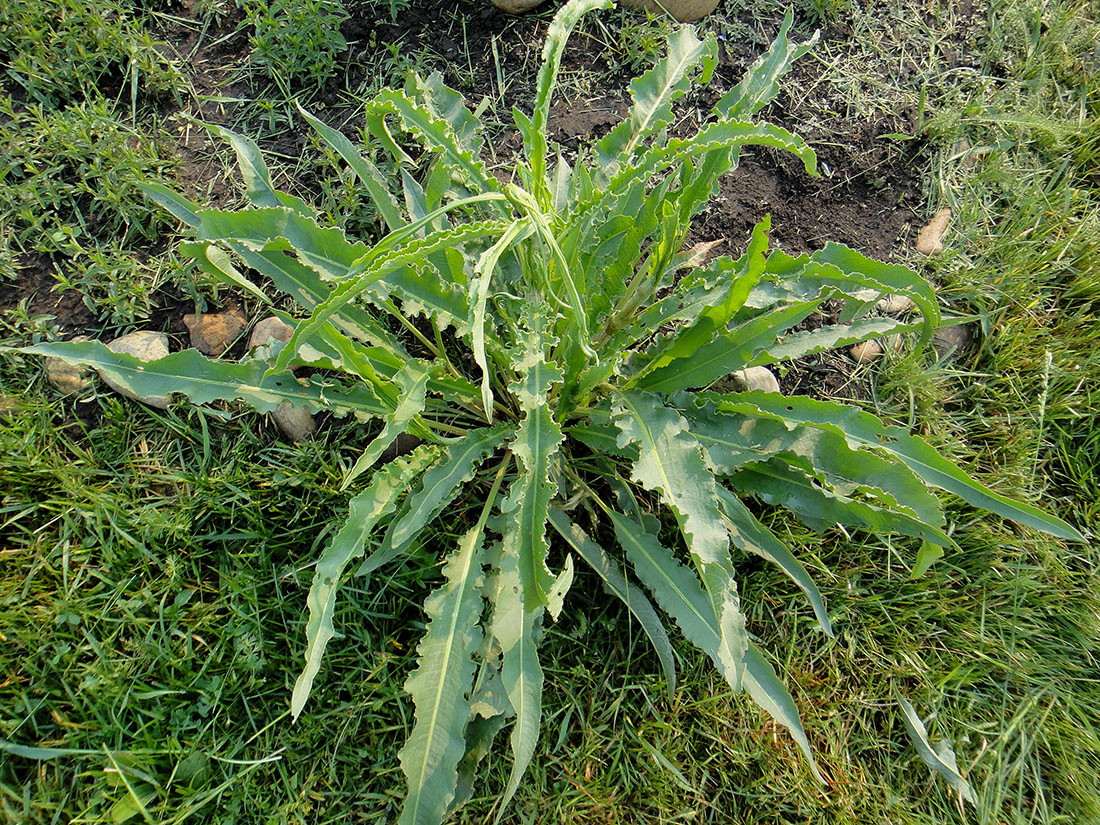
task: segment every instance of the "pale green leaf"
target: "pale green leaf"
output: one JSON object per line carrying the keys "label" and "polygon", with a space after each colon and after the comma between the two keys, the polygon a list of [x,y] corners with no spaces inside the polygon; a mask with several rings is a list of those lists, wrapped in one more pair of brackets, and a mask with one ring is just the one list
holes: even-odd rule
{"label": "pale green leaf", "polygon": [[468,697],[476,669],[473,657],[481,643],[482,634],[477,624],[483,608],[481,588],[482,570],[483,525],[479,523],[460,538],[459,547],[443,567],[445,582],[425,601],[425,611],[430,620],[418,648],[418,665],[405,683],[405,689],[413,697],[416,722],[408,740],[399,753],[400,762],[408,782],[408,792],[399,822],[403,825],[439,825],[450,807],[458,780],[458,765],[466,751],[465,729],[471,713]]}
{"label": "pale green leaf", "polygon": [[743,682],[746,690],[756,703],[778,722],[787,728],[793,738],[808,760],[811,770],[818,781],[825,785],[824,777],[820,773],[794,701],[786,687],[754,645],[750,644],[745,658],[746,670]]}
{"label": "pale green leaf", "polygon": [[[497,448],[515,429],[509,425],[504,424],[470,431],[462,438],[448,445],[445,456],[423,475],[420,486],[409,498],[403,512],[392,524],[386,535],[385,544],[398,554],[406,548],[425,525],[432,521],[445,506],[463,491],[460,487],[472,478],[477,468],[487,455]],[[360,568],[359,575],[367,572]]]}
{"label": "pale green leaf", "polygon": [[658,397],[647,393],[630,393],[621,396],[622,403],[613,408],[615,425],[620,428],[619,445],[637,444],[640,456],[633,464],[632,479],[645,488],[657,492],[674,513],[682,535],[712,602],[713,612],[717,618],[722,643],[718,650],[726,674],[736,689],[742,672],[747,636],[729,552],[729,536],[721,518],[714,475],[704,462],[700,447],[688,431],[687,423],[678,412],[663,405]]}
{"label": "pale green leaf", "polygon": [[754,495],[767,503],[784,506],[811,528],[820,531],[837,524],[858,528],[873,534],[898,533],[918,538],[945,547],[955,547],[954,541],[941,529],[930,525],[907,513],[849,497],[825,487],[802,470],[781,462],[768,461],[746,465],[728,478],[729,484],[737,490]]}
{"label": "pale green leaf", "polygon": [[144,194],[179,220],[191,227],[197,227],[200,222],[198,214],[200,207],[177,193],[158,183],[146,182],[141,182],[137,184]]}
{"label": "pale green leaf", "polygon": [[338,227],[321,228],[314,220],[286,207],[271,207],[240,211],[202,210],[198,212],[200,222],[197,228],[198,239],[211,242],[236,241],[261,249],[277,239],[284,239],[302,263],[314,269],[324,278],[334,280],[344,278],[359,259],[369,250],[362,242],[351,243]]}
{"label": "pale green leaf", "polygon": [[942,527],[944,520],[939,501],[912,470],[888,454],[852,446],[837,430],[800,425],[791,420],[781,420],[768,416],[743,415],[706,402],[704,398],[696,398],[694,406],[686,397],[683,410],[691,424],[693,435],[705,448],[709,462],[721,474],[730,475],[747,464],[776,458],[819,478],[838,493],[848,496],[859,493],[891,509],[902,509],[934,528]]}
{"label": "pale green leaf", "polygon": [[155,361],[143,362],[131,356],[112,352],[99,342],[38,344],[17,350],[24,353],[59,357],[70,363],[90,366],[110,376],[115,382],[138,395],[155,397],[181,393],[197,404],[225,401],[240,400],[262,413],[270,413],[283,402],[315,412],[330,411],[338,415],[355,414],[375,417],[385,415],[389,410],[370,388],[362,383],[348,387],[316,376],[303,386],[290,374],[267,374],[267,363],[251,359],[238,363],[209,360],[194,349],[183,350]]}
{"label": "pale green leaf", "polygon": [[405,431],[410,422],[425,409],[425,394],[430,373],[430,366],[419,360],[410,360],[393,378],[400,391],[397,405],[393,412],[386,416],[383,429],[366,448],[354,465],[347,473],[341,486],[341,490],[345,489],[360,475],[370,469],[386,449],[398,435]]}
{"label": "pale green leaf", "polygon": [[217,246],[205,243],[181,242],[178,248],[182,254],[194,257],[200,269],[223,283],[232,287],[240,288],[269,306],[271,301],[261,289],[245,277],[234,265],[228,254]]}
{"label": "pale green leaf", "polygon": [[304,707],[321,664],[325,649],[334,634],[333,619],[341,576],[349,563],[363,554],[365,544],[371,532],[381,520],[394,511],[399,497],[405,493],[413,479],[438,457],[437,450],[425,446],[406,457],[397,460],[375,474],[367,488],[350,501],[348,518],[329,544],[318,561],[307,601],[309,616],[306,627],[307,648],[305,654],[306,666],[295,682],[291,703],[292,718],[296,719]]}
{"label": "pale green leaf", "polygon": [[[677,622],[687,639],[711,658],[718,670],[730,684],[735,684],[732,676],[726,671],[720,651],[719,626],[706,593],[692,571],[678,563],[669,550],[661,545],[655,536],[636,522],[612,510],[609,514],[615,528],[616,534],[639,578],[651,590],[661,607]],[[795,705],[789,693],[750,642],[744,654],[744,670],[740,683],[759,705],[779,723],[786,727],[807,758],[816,777],[822,781]]]}
{"label": "pale green leaf", "polygon": [[345,161],[367,191],[390,231],[398,228],[405,223],[399,207],[389,190],[381,173],[376,167],[360,154],[351,141],[338,131],[328,126],[296,103],[299,111],[315,130]]}
{"label": "pale green leaf", "polygon": [[930,743],[927,730],[912,704],[899,693],[896,698],[902,710],[905,727],[920,757],[931,770],[943,777],[963,800],[975,804],[975,798],[969,784],[959,771],[955,754],[948,743],[941,741],[934,746]]}
{"label": "pale green leaf", "polygon": [[550,196],[546,180],[546,163],[547,151],[546,132],[551,98],[556,85],[562,54],[571,31],[585,14],[593,10],[611,8],[612,0],[575,0],[561,7],[550,24],[543,47],[542,61],[536,83],[536,93],[530,125],[524,136],[526,152],[531,171],[533,189],[543,206],[550,207]]}
{"label": "pale green leaf", "polygon": [[550,473],[564,435],[552,415],[547,396],[553,385],[562,381],[561,369],[546,360],[545,351],[557,340],[543,331],[536,316],[532,329],[527,333],[513,360],[513,367],[519,377],[510,387],[524,414],[511,447],[519,461],[520,469],[501,508],[509,516],[503,545],[505,556],[514,555],[517,560],[527,612],[546,605],[555,577],[547,567],[546,560],[549,548],[545,533],[549,504],[558,488]]}
{"label": "pale green leaf", "polygon": [[723,410],[756,416],[769,416],[793,424],[813,426],[841,433],[853,448],[868,448],[885,452],[898,459],[929,484],[954,494],[971,504],[1059,537],[1084,542],[1084,537],[1071,525],[1028,504],[1017,502],[997,493],[969,476],[959,467],[941,456],[920,437],[912,435],[900,427],[886,425],[874,416],[853,406],[796,397],[771,396],[760,391],[717,400]]}
{"label": "pale green leaf", "polygon": [[691,87],[693,75],[702,68],[705,82],[716,60],[717,43],[713,35],[708,35],[706,41],[698,40],[693,27],[683,26],[668,37],[666,54],[655,66],[632,81],[629,88],[633,103],[627,118],[596,144],[596,161],[606,180],[607,172],[613,173],[623,159],[630,160],[640,142],[669,124],[671,118],[672,104]]}
{"label": "pale green leaf", "polygon": [[789,70],[794,61],[812,49],[819,36],[817,32],[806,42],[796,45],[789,42],[787,35],[793,19],[792,11],[788,10],[778,34],[767,52],[750,66],[741,82],[720,99],[713,111],[723,118],[730,119],[746,117],[756,113],[778,93],[780,80]]}
{"label": "pale green leaf", "polygon": [[647,373],[636,382],[640,389],[667,394],[682,389],[706,386],[717,379],[751,364],[759,353],[773,345],[782,333],[810,315],[821,304],[819,299],[782,307],[757,316],[715,336],[688,356],[676,360],[660,368]]}
{"label": "pale green leaf", "polygon": [[815,583],[803,565],[792,553],[788,547],[756,518],[733,493],[719,486],[718,495],[722,510],[726,518],[733,546],[756,555],[777,565],[793,581],[801,588],[806,595],[824,632],[832,638],[833,629],[820,592]]}
{"label": "pale green leaf", "polygon": [[315,217],[314,211],[302,199],[277,191],[273,186],[268,168],[257,145],[249,138],[217,124],[205,124],[208,130],[229,142],[234,151],[246,185],[246,196],[253,205],[259,207],[276,207],[285,206],[304,216]]}
{"label": "pale green leaf", "polygon": [[552,507],[549,513],[549,522],[562,537],[600,576],[609,592],[619,598],[636,618],[649,639],[660,662],[670,694],[675,691],[676,683],[675,661],[672,647],[662,622],[646,596],[638,587],[628,580],[618,564],[594,541],[562,511]]}

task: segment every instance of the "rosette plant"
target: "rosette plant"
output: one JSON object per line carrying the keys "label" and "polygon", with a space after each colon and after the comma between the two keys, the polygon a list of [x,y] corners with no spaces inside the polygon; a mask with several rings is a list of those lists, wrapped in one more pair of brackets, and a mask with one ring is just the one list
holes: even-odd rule
{"label": "rosette plant", "polygon": [[[544,677],[539,661],[540,627],[563,612],[576,563],[588,563],[651,639],[670,691],[675,687],[675,659],[662,612],[736,690],[743,689],[791,735],[820,779],[793,699],[750,637],[738,592],[733,550],[772,561],[801,588],[826,634],[832,631],[822,595],[797,556],[756,517],[763,507],[783,506],[812,526],[901,534],[921,541],[920,565],[952,545],[934,487],[1039,530],[1079,540],[1071,525],[984,487],[912,434],[851,406],[760,392],[725,392],[711,387],[729,373],[900,331],[928,341],[939,319],[931,288],[909,269],[877,263],[839,244],[797,258],[769,248],[767,218],[754,229],[744,255],[709,260],[685,243],[689,227],[748,144],[790,151],[814,174],[815,154],[800,137],[751,117],[773,97],[788,66],[810,46],[788,42],[789,16],[774,44],[689,137],[669,134],[674,102],[716,67],[717,44],[686,26],[668,38],[666,56],[631,84],[632,106],[626,119],[570,163],[547,143],[548,110],[566,38],[581,16],[611,0],[570,0],[549,27],[532,115],[514,112],[524,148],[507,175],[487,167],[477,117],[437,76],[410,79],[403,90],[384,90],[366,106],[366,130],[401,181],[400,197],[391,192],[380,169],[341,134],[302,110],[302,115],[353,170],[388,228],[381,240],[367,244],[321,224],[307,203],[275,189],[255,143],[222,129],[238,155],[251,205],[238,211],[205,210],[164,188],[147,186],[149,196],[190,227],[195,237],[180,247],[212,275],[268,301],[249,270],[298,304],[303,313],[279,313],[294,329],[288,342],[259,348],[240,362],[211,360],[189,349],[146,364],[93,343],[45,344],[23,349],[90,365],[140,395],[184,394],[194,403],[242,401],[265,413],[283,404],[379,422],[345,479],[357,489],[343,522],[315,564],[305,631],[305,665],[290,699],[294,716],[302,713],[334,628],[335,601],[344,578],[400,562],[415,542],[439,553],[443,580],[424,602],[428,623],[406,688],[415,706],[415,723],[399,757],[408,785],[401,823],[438,823],[470,795],[478,762],[497,733],[510,723],[511,774],[498,808],[506,807],[536,749]],[[480,513],[453,547],[429,528],[463,495],[477,501]],[[909,296],[923,315],[915,325],[869,315],[876,300],[888,293]],[[838,321],[809,331],[792,331],[828,300],[842,305]],[[412,451],[380,465],[385,448],[402,432],[419,439]],[[403,146],[422,148],[416,164]]]}

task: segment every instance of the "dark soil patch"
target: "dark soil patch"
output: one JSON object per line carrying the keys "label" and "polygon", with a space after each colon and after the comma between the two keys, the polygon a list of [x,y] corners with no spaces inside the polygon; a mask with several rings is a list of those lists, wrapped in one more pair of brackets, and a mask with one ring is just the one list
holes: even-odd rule
{"label": "dark soil patch", "polygon": [[[715,199],[698,219],[687,243],[723,240],[722,252],[735,255],[743,248],[755,223],[770,213],[774,245],[792,253],[811,252],[833,239],[887,261],[913,237],[920,201],[920,146],[882,138],[888,133],[914,133],[915,112],[896,112],[871,123],[837,119],[805,129],[807,118],[790,96],[782,94],[761,116],[803,135],[818,153],[821,177],[810,177],[795,157],[762,148],[743,152],[739,168],[722,179]],[[441,71],[447,83],[464,94],[473,106],[487,96],[492,112],[507,122],[488,125],[491,139],[487,160],[505,170],[521,139],[507,120],[512,106],[530,111],[543,42],[553,8],[523,16],[504,15],[484,0],[454,6],[439,0],[416,3],[392,21],[385,3],[345,1],[351,16],[342,30],[351,45],[330,85],[306,99],[329,121],[357,140],[362,117],[358,105],[348,105],[347,91],[377,83],[378,54],[390,49],[405,58],[415,54],[422,72]],[[239,11],[219,21],[202,22],[198,0],[182,0],[175,23],[168,19],[157,34],[186,65],[194,91],[176,111],[161,111],[176,136],[179,184],[183,193],[207,205],[230,206],[239,191],[221,174],[226,153],[200,122],[234,125],[249,133],[248,114],[259,111],[247,102],[265,92],[240,70],[248,58],[249,32]],[[633,76],[600,38],[620,24],[608,14],[600,27],[582,27],[571,40],[563,58],[559,94],[552,106],[549,133],[567,157],[606,133],[625,116],[629,106],[628,84]],[[719,65],[709,87],[685,97],[672,134],[687,134],[697,127],[697,118],[737,81],[779,28],[779,18],[754,37],[723,39]],[[33,310],[51,313],[67,333],[87,332],[98,325],[78,296],[54,295],[48,261],[28,267],[17,296],[30,297]],[[840,355],[825,355],[794,365],[784,378],[784,389],[817,396],[861,394],[849,378],[853,365]],[[188,341],[181,315],[194,310],[192,303],[167,294],[149,321],[179,341]],[[266,149],[297,158],[307,145],[308,127],[301,120],[260,144]],[[822,81],[823,65],[804,60],[787,81],[805,90]],[[843,42],[851,33],[835,26],[824,37]]]}

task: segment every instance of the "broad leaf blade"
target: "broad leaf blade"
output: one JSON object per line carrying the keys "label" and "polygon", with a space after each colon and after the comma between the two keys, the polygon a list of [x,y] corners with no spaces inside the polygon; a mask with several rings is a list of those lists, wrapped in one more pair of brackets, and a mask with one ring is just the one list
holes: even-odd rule
{"label": "broad leaf blade", "polygon": [[784,307],[765,313],[717,335],[689,356],[678,359],[645,375],[637,381],[638,388],[665,394],[692,387],[705,387],[717,379],[752,363],[759,353],[775,343],[779,335],[810,315],[821,304],[819,299]]}
{"label": "broad leaf blade", "polygon": [[620,430],[619,445],[638,444],[640,457],[633,464],[632,479],[647,489],[657,492],[675,514],[683,537],[709,595],[722,639],[718,651],[724,670],[734,687],[738,686],[748,639],[729,552],[729,535],[722,522],[717,500],[716,479],[704,463],[699,445],[688,432],[687,423],[676,411],[664,406],[656,395],[644,393],[631,393],[622,396],[622,405],[614,407],[615,421]]}
{"label": "broad leaf blade", "polygon": [[796,45],[789,42],[787,34],[793,20],[793,12],[788,9],[779,32],[768,51],[750,66],[741,82],[727,93],[714,107],[715,113],[724,118],[729,119],[748,117],[757,112],[779,92],[779,81],[797,59],[812,49],[819,36],[817,31],[808,41]]}
{"label": "broad leaf blade", "polygon": [[466,750],[465,731],[471,712],[467,694],[471,688],[476,668],[473,657],[481,642],[482,634],[477,624],[483,608],[481,589],[483,526],[479,524],[463,535],[457,550],[443,568],[445,582],[425,601],[425,611],[430,620],[425,635],[418,646],[419,664],[406,682],[405,689],[412,696],[416,710],[416,724],[399,757],[409,788],[399,823],[403,825],[439,825],[449,808],[458,782],[457,768]]}
{"label": "broad leaf blade", "polygon": [[752,415],[766,415],[781,420],[835,430],[843,434],[852,446],[881,450],[894,456],[929,484],[954,494],[971,504],[1061,538],[1084,542],[1084,537],[1071,525],[1030,505],[1012,500],[999,494],[972,478],[959,467],[941,456],[920,437],[912,435],[901,427],[884,425],[879,419],[852,406],[797,397],[770,396],[760,391],[732,397],[719,401],[721,408]]}
{"label": "broad leaf blade", "polygon": [[267,363],[251,359],[236,363],[209,360],[194,349],[183,350],[152,362],[143,362],[129,355],[115,353],[99,342],[73,343],[38,344],[17,350],[24,353],[59,357],[70,363],[90,366],[109,376],[120,385],[140,396],[165,396],[180,392],[196,404],[240,400],[262,413],[270,413],[283,402],[315,412],[330,411],[340,415],[351,413],[373,417],[385,415],[389,409],[370,388],[362,384],[348,387],[316,377],[305,387],[288,374],[267,374]]}
{"label": "broad leaf blade", "polygon": [[628,580],[616,562],[594,541],[562,511],[552,507],[549,514],[549,522],[568,544],[600,575],[608,591],[620,599],[635,617],[648,637],[661,664],[670,694],[674,693],[676,685],[676,671],[673,650],[663,624],[647,597],[638,587]]}
{"label": "broad leaf blade", "polygon": [[393,377],[400,391],[397,405],[393,412],[386,416],[382,432],[369,444],[346,476],[341,486],[341,490],[345,489],[360,475],[370,469],[386,449],[400,433],[404,432],[411,421],[425,409],[425,394],[430,373],[430,366],[420,361],[412,360]]}
{"label": "broad leaf blade", "polygon": [[564,435],[552,415],[547,396],[552,386],[562,381],[561,369],[546,361],[545,351],[557,341],[541,328],[541,316],[535,315],[532,325],[512,363],[519,378],[510,387],[524,415],[510,449],[519,459],[520,469],[502,508],[509,520],[504,539],[504,553],[517,559],[527,613],[546,604],[555,577],[545,564],[549,548],[545,534],[549,503],[558,489],[550,473]]}
{"label": "broad leaf blade", "polygon": [[309,616],[306,627],[307,648],[305,654],[306,665],[294,684],[291,703],[292,718],[296,719],[304,707],[321,664],[325,649],[334,634],[333,620],[337,594],[344,569],[353,560],[361,555],[370,533],[379,522],[396,508],[398,498],[405,493],[413,478],[425,469],[438,455],[434,449],[422,448],[405,459],[399,459],[373,476],[370,486],[350,501],[348,518],[342,528],[333,538],[318,561],[307,601]]}
{"label": "broad leaf blade", "polygon": [[722,487],[718,487],[718,493],[723,512],[727,519],[733,545],[741,549],[759,556],[777,565],[803,590],[810,602],[818,620],[826,634],[833,637],[833,629],[820,592],[807,570],[784,543],[762,524],[753,515],[735,495]]}
{"label": "broad leaf blade", "polygon": [[672,104],[690,88],[693,74],[702,66],[707,76],[713,67],[717,45],[712,34],[705,41],[699,40],[692,26],[683,26],[668,37],[666,55],[651,69],[633,80],[630,85],[630,92],[634,102],[627,118],[596,144],[596,159],[605,180],[625,159],[628,163],[640,142],[669,124],[671,118]]}
{"label": "broad leaf blade", "polygon": [[351,142],[343,134],[325,124],[296,103],[299,111],[315,130],[347,163],[367,191],[387,226],[391,231],[405,225],[399,206],[389,190],[381,173],[375,166],[363,157]]}
{"label": "broad leaf blade", "polygon": [[969,784],[959,771],[955,754],[946,742],[938,742],[935,748],[929,741],[927,730],[912,704],[898,693],[897,699],[903,713],[903,720],[912,742],[921,758],[930,769],[945,779],[963,800],[976,804],[974,796]]}

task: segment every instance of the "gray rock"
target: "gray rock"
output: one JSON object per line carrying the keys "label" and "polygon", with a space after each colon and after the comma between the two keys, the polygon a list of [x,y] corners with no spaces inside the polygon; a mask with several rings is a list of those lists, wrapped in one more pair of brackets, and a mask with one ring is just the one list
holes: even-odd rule
{"label": "gray rock", "polygon": [[[168,338],[164,333],[151,331],[138,331],[118,338],[106,345],[114,353],[127,354],[147,363],[168,356]],[[100,376],[106,384],[121,395],[137,400],[159,409],[166,409],[169,404],[169,397],[153,396],[143,397],[120,385],[100,371]]]}
{"label": "gray rock", "polygon": [[741,391],[749,391],[760,390],[776,393],[780,393],[780,385],[775,375],[767,368],[760,366],[745,368],[730,375],[736,387]]}
{"label": "gray rock", "polygon": [[204,354],[214,356],[222,355],[245,329],[245,321],[234,309],[225,312],[215,313],[205,313],[201,315],[188,314],[183,317],[183,321],[189,330],[191,345]]}
{"label": "gray rock", "polygon": [[[83,393],[91,387],[91,369],[85,366],[71,364],[60,358],[49,356],[44,359],[44,366],[48,382],[62,394],[67,395]],[[72,340],[75,344],[89,340],[87,336],[76,336]]]}
{"label": "gray rock", "polygon": [[271,414],[273,419],[287,437],[293,442],[303,442],[309,440],[314,433],[316,428],[312,415],[308,410],[292,408],[290,402],[282,402]]}

